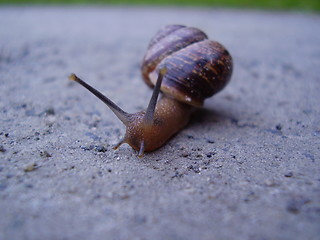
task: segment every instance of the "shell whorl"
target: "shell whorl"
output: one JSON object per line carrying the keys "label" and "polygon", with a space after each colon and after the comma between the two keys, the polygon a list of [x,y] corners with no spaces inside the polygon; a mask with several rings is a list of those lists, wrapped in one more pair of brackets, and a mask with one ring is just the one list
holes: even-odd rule
{"label": "shell whorl", "polygon": [[164,77],[162,82],[161,91],[168,95],[173,97],[179,101],[195,106],[202,106],[204,100],[221,90],[229,82],[232,72],[232,59],[228,51],[219,43],[214,41],[208,40],[207,35],[198,29],[177,25],[169,25],[160,30],[152,39],[149,45],[148,50],[143,60],[141,69],[144,81],[150,86],[154,86],[159,70],[165,65],[167,69],[167,73]]}

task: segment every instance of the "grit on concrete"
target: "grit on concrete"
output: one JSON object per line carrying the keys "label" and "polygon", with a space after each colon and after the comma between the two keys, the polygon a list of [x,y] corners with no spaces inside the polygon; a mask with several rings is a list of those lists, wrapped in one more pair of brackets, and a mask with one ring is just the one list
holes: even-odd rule
{"label": "grit on concrete", "polygon": [[[320,67],[320,15],[297,13],[208,9],[98,7],[0,7],[0,109],[1,113],[0,146],[0,240],[31,239],[206,239],[320,239],[320,166],[319,162],[320,130]],[[231,81],[224,91],[206,101],[204,108],[196,111],[187,127],[173,138],[162,148],[139,159],[136,152],[126,145],[115,151],[111,147],[124,135],[124,128],[114,115],[96,98],[79,85],[68,80],[68,75],[73,71],[106,94],[125,110],[134,112],[145,108],[152,92],[141,80],[139,67],[149,41],[159,28],[172,23],[184,24],[202,29],[212,38],[224,44],[234,58],[234,73]]]}

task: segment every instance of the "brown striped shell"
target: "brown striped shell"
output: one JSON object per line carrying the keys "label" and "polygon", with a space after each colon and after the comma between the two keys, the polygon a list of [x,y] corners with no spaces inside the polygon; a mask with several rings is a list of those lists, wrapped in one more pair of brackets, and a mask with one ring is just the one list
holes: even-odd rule
{"label": "brown striped shell", "polygon": [[179,101],[195,106],[202,106],[205,99],[222,90],[229,81],[232,73],[232,58],[229,53],[220,43],[209,40],[205,33],[198,29],[179,25],[168,25],[159,31],[152,39],[150,43],[146,54],[143,60],[141,69],[144,81],[150,86],[154,86],[160,69],[164,66],[167,68],[167,72],[163,79],[161,87],[162,92],[173,97]]}

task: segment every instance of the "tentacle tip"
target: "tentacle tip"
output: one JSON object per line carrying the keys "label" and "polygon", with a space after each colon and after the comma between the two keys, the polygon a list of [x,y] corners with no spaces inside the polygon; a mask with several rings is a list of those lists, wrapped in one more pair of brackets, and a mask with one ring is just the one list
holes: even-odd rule
{"label": "tentacle tip", "polygon": [[112,147],[113,150],[117,150],[121,145],[123,143],[119,144],[119,143]]}
{"label": "tentacle tip", "polygon": [[124,143],[125,143],[125,139],[121,139],[114,147],[113,145],[113,149],[116,150]]}
{"label": "tentacle tip", "polygon": [[73,81],[77,81],[77,76],[73,73],[71,74],[70,74],[68,78],[69,78],[69,80]]}
{"label": "tentacle tip", "polygon": [[167,72],[167,67],[165,66],[161,68],[159,72],[162,76],[166,74]]}
{"label": "tentacle tip", "polygon": [[141,158],[144,156],[144,150],[145,144],[144,146],[144,141],[142,141],[140,145],[140,151],[139,149],[138,157]]}

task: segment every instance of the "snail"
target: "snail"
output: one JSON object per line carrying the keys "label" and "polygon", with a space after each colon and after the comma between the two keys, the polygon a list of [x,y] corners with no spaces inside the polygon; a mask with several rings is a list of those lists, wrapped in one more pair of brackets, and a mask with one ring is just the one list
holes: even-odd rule
{"label": "snail", "polygon": [[[207,35],[199,29],[180,25],[168,25],[161,29],[151,40],[146,54],[143,59],[141,67],[142,77],[146,84],[154,88],[150,101],[146,110],[131,114],[124,111],[108,98],[79,78],[75,74],[71,74],[69,79],[77,82],[94,94],[108,106],[126,127],[126,131],[125,135],[114,148],[115,150],[124,143],[128,144],[134,149],[138,151],[138,157],[143,156],[144,152],[149,152],[158,149],[168,141],[172,136],[185,127],[188,122],[193,107],[201,107],[205,99],[211,96],[224,88],[231,78],[233,64],[231,54],[219,43],[208,39]],[[158,102],[158,97],[160,90],[163,94]]]}

